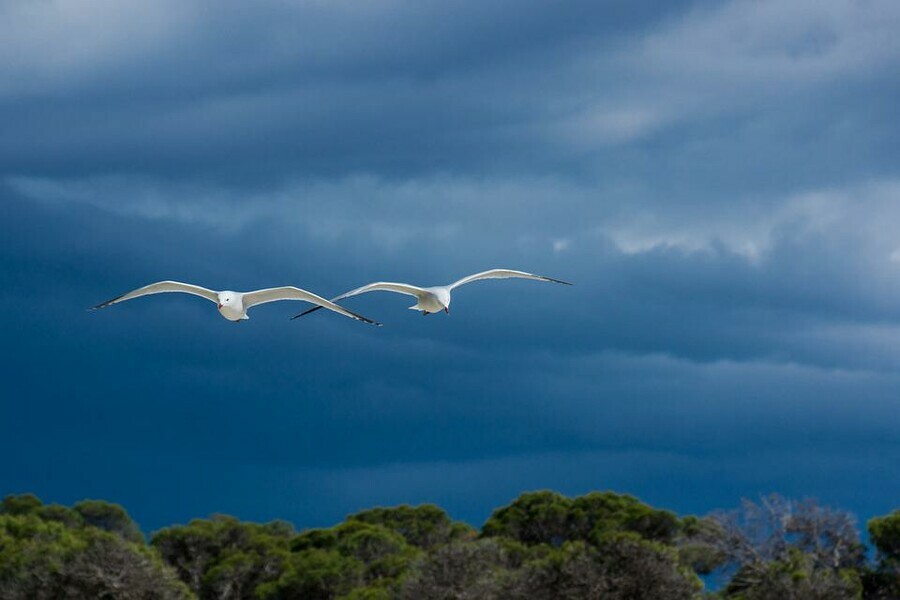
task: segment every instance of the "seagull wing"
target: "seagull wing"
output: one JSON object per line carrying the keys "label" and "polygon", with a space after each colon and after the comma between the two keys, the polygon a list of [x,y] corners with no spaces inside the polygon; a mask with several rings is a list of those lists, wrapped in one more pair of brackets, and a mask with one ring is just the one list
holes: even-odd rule
{"label": "seagull wing", "polygon": [[291,286],[281,287],[259,290],[243,294],[243,303],[245,310],[259,304],[282,300],[297,300],[309,302],[316,305],[316,308],[326,308],[348,317],[379,326],[382,324],[345,309],[328,300],[310,292]]}
{"label": "seagull wing", "polygon": [[503,269],[494,269],[470,275],[455,282],[448,286],[451,290],[458,287],[475,281],[487,279],[496,279],[519,278],[552,282],[568,285],[572,285],[571,283],[548,277],[519,271]]}
{"label": "seagull wing", "polygon": [[95,306],[90,310],[95,310],[128,300],[147,295],[162,293],[177,292],[191,294],[205,298],[215,303],[218,303],[217,293],[215,291],[198,286],[174,281],[161,281],[139,288]]}
{"label": "seagull wing", "polygon": [[[374,291],[388,291],[413,296],[418,298],[429,293],[422,288],[404,283],[382,282],[375,282],[357,288],[340,295],[332,299],[332,301],[338,301],[353,296]],[[295,319],[317,310],[322,307],[314,307],[304,312],[299,314],[291,319]]]}

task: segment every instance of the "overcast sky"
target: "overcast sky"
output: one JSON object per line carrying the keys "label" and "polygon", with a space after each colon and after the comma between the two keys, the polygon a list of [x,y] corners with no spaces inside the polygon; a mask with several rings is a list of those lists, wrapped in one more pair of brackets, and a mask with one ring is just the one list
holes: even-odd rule
{"label": "overcast sky", "polygon": [[[358,510],[383,504],[434,502],[474,525],[525,490],[552,488],[571,495],[609,488],[679,512],[704,513],[762,493],[811,496],[865,518],[893,510],[900,495],[900,40],[900,4],[892,0],[518,2],[356,1],[11,1],[0,3],[0,295],[6,310],[0,366],[0,493],[30,491],[63,504],[93,496],[123,503],[146,531],[220,511],[255,520],[287,518],[300,527],[329,525]],[[424,318],[408,310],[409,298],[377,293],[345,301],[348,307],[385,323],[380,330],[323,312],[288,322],[303,306],[284,302],[254,309],[248,322],[229,324],[207,302],[188,296],[149,297],[91,314],[85,308],[146,283],[167,278],[238,291],[291,283],[329,297],[375,279],[437,285],[492,266],[520,269],[574,281],[574,288],[524,281],[481,282],[455,292],[452,314]]]}

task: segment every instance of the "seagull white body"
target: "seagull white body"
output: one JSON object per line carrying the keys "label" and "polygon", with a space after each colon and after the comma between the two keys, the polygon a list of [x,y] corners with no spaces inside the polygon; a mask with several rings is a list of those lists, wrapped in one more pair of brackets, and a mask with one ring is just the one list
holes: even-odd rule
{"label": "seagull white body", "polygon": [[451,286],[437,286],[422,289],[422,293],[416,296],[417,300],[416,304],[408,308],[411,310],[420,310],[427,314],[439,312],[442,310],[449,313],[449,307],[451,299]]}
{"label": "seagull white body", "polygon": [[219,312],[225,319],[235,322],[248,319],[247,310],[257,305],[280,300],[296,300],[310,302],[320,308],[326,308],[347,317],[377,325],[381,324],[343,308],[326,299],[305,290],[291,286],[264,289],[248,292],[224,291],[216,291],[190,284],[173,281],[161,281],[137,289],[95,306],[92,310],[103,308],[117,303],[147,295],[176,292],[199,296],[216,303]]}
{"label": "seagull white body", "polygon": [[[451,292],[456,288],[475,281],[487,279],[496,279],[519,278],[573,285],[567,282],[552,278],[519,271],[504,269],[493,269],[467,276],[447,286],[420,287],[404,283],[384,282],[371,283],[347,292],[331,299],[335,302],[353,296],[374,291],[387,291],[416,297],[416,303],[408,309],[420,311],[425,315],[443,311],[450,314]],[[296,318],[317,310],[320,307],[314,307],[294,317]]]}

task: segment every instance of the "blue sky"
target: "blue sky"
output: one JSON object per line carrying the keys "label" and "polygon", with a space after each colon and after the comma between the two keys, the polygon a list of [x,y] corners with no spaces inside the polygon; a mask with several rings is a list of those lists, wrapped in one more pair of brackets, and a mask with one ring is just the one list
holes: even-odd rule
{"label": "blue sky", "polygon": [[[570,494],[610,488],[683,513],[704,513],[767,492],[813,497],[866,518],[893,510],[900,495],[900,124],[900,5],[890,0],[495,3],[479,2],[82,2],[6,2],[0,11],[0,298],[6,308],[0,369],[0,488],[66,503],[93,496],[124,503],[146,531],[219,511],[258,521],[285,517],[300,527],[328,525],[371,505],[434,502],[475,525],[524,490],[551,488]],[[229,324],[199,298],[151,297],[90,314],[84,308],[151,281],[171,279],[236,290],[292,284],[329,296],[379,278],[435,286],[490,267],[517,268],[576,282],[572,288],[521,281],[485,282],[457,291],[451,316],[418,317],[402,297],[375,294],[347,300],[348,307],[386,323],[380,330],[321,312],[291,323],[301,304],[282,303],[256,308],[249,322]]]}

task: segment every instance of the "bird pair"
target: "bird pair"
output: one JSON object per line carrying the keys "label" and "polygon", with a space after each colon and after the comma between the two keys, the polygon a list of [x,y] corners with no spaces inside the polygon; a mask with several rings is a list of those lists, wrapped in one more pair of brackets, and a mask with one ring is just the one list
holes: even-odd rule
{"label": "bird pair", "polygon": [[300,288],[289,286],[265,289],[249,292],[215,291],[199,286],[172,281],[157,282],[137,289],[95,306],[92,310],[103,308],[120,302],[147,295],[171,292],[187,293],[205,298],[216,303],[220,313],[224,318],[235,322],[248,319],[247,311],[255,305],[281,300],[298,300],[313,303],[314,307],[293,317],[294,319],[322,308],[326,308],[347,317],[379,326],[381,324],[337,305],[335,301],[373,291],[388,291],[415,297],[418,302],[409,309],[421,311],[425,315],[442,311],[449,313],[452,290],[465,284],[484,279],[521,278],[572,285],[565,281],[519,271],[503,269],[493,269],[465,277],[449,285],[424,288],[403,283],[376,282],[354,289],[329,300]]}

